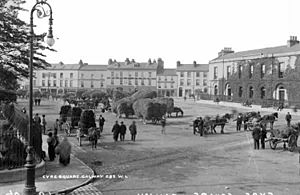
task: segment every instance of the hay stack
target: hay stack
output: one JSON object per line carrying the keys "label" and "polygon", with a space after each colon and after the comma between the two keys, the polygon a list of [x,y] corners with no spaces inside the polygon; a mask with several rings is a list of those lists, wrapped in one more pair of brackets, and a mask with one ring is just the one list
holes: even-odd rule
{"label": "hay stack", "polygon": [[167,113],[171,113],[174,109],[174,99],[172,98],[157,98],[153,99],[158,103],[161,104],[165,104],[167,107]]}
{"label": "hay stack", "polygon": [[147,98],[145,99],[140,99],[136,101],[133,105],[133,109],[135,114],[137,117],[141,117],[145,120],[160,119],[166,113],[167,109],[167,105],[163,103],[159,103],[158,101],[154,99]]}

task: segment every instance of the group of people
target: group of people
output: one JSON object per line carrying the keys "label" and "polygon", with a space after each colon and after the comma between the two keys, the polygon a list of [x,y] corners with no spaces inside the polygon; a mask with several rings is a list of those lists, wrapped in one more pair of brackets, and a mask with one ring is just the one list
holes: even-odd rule
{"label": "group of people", "polygon": [[[115,142],[117,142],[120,136],[120,141],[124,141],[125,140],[125,136],[127,129],[127,128],[123,121],[121,121],[120,126],[117,120],[112,129],[113,134],[113,138]],[[134,120],[130,126],[129,125],[129,129],[131,136],[131,141],[135,141],[137,133],[137,127],[135,122]]]}
{"label": "group of people", "polygon": [[35,106],[40,106],[41,100],[40,98],[36,98],[38,99],[34,99],[34,102]]}
{"label": "group of people", "polygon": [[64,164],[62,165],[66,166],[70,163],[71,145],[68,140],[66,136],[65,135],[60,143],[57,134],[54,134],[54,137],[52,132],[50,132],[49,131],[47,140],[48,146],[48,153],[49,159],[50,161],[54,161],[57,154],[59,157],[59,163]]}
{"label": "group of people", "polygon": [[200,136],[203,136],[204,130],[204,119],[203,121],[202,117],[198,117],[196,118],[198,119],[194,120],[193,125],[193,132],[195,135],[198,131],[200,134]]}

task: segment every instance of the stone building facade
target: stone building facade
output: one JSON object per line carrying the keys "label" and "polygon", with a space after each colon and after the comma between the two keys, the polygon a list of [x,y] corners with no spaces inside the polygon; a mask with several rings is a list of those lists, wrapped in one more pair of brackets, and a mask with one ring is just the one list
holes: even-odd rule
{"label": "stone building facade", "polygon": [[209,62],[209,94],[214,98],[218,97],[221,100],[239,102],[251,101],[255,104],[259,104],[269,106],[282,102],[288,105],[294,105],[299,104],[300,90],[300,46],[299,42],[295,36],[291,36],[286,45],[239,52],[234,53],[229,47],[222,50],[217,58]]}
{"label": "stone building facade", "polygon": [[164,96],[168,97],[170,96],[172,97],[177,96],[177,87],[178,81],[176,71],[176,69],[164,69],[163,72],[158,74],[157,77],[157,91],[159,96]]}

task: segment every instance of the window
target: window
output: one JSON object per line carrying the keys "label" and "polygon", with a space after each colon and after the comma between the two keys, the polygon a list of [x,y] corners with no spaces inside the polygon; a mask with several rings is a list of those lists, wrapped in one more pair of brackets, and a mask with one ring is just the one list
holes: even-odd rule
{"label": "window", "polygon": [[228,80],[231,74],[231,67],[229,66],[227,66],[227,78]]}
{"label": "window", "polygon": [[207,80],[205,78],[203,81],[203,86],[207,86]]}
{"label": "window", "polygon": [[144,79],[141,80],[141,85],[144,85]]}
{"label": "window", "polygon": [[200,79],[197,79],[196,82],[196,86],[199,86],[200,84]]}
{"label": "window", "polygon": [[148,73],[150,78],[151,76],[152,78],[152,73],[151,72]]}
{"label": "window", "polygon": [[180,72],[180,77],[184,77],[184,72]]}
{"label": "window", "polygon": [[45,84],[45,80],[42,80],[42,85],[44,88]]}
{"label": "window", "polygon": [[187,77],[191,77],[191,72],[187,72]]}
{"label": "window", "polygon": [[70,80],[70,87],[73,87],[73,82],[74,81]]}
{"label": "window", "polygon": [[132,85],[132,82],[130,78],[128,81],[128,85]]}
{"label": "window", "polygon": [[173,76],[171,76],[171,81],[173,81]]}
{"label": "window", "polygon": [[200,77],[200,72],[196,72],[196,77]]}
{"label": "window", "polygon": [[123,85],[123,78],[120,78],[120,85]]}
{"label": "window", "polygon": [[46,73],[42,73],[42,78],[45,78],[46,77]]}
{"label": "window", "polygon": [[73,73],[70,73],[70,77],[72,80],[73,76]]}
{"label": "window", "polygon": [[158,88],[161,88],[161,83],[159,83],[158,86]]}
{"label": "window", "polygon": [[56,73],[54,73],[52,74],[53,78],[57,79],[56,78]]}
{"label": "window", "polygon": [[265,64],[262,64],[261,67],[261,78],[263,78],[265,76],[266,70]]}
{"label": "window", "polygon": [[208,77],[207,76],[207,72],[204,72],[203,75],[204,78]]}
{"label": "window", "polygon": [[161,77],[160,76],[158,77],[159,81],[161,81]]}
{"label": "window", "polygon": [[254,65],[250,65],[249,70],[249,78],[251,79],[253,76],[254,69]]}
{"label": "window", "polygon": [[63,87],[63,80],[60,80],[60,87]]}
{"label": "window", "polygon": [[172,82],[171,84],[171,88],[174,88],[174,84]]}
{"label": "window", "polygon": [[191,84],[191,79],[188,79],[187,82],[187,86],[190,86]]}
{"label": "window", "polygon": [[242,65],[239,65],[238,68],[238,75],[239,79],[241,79],[242,71]]}
{"label": "window", "polygon": [[144,75],[143,72],[141,72],[141,76],[143,79]]}
{"label": "window", "polygon": [[253,98],[254,93],[253,88],[251,85],[249,88],[249,98]]}
{"label": "window", "polygon": [[183,86],[184,84],[184,79],[180,79],[180,86]]}
{"label": "window", "polygon": [[123,72],[120,72],[120,77],[123,77]]}
{"label": "window", "polygon": [[167,81],[167,76],[165,76],[165,81]]}
{"label": "window", "polygon": [[104,85],[103,81],[102,83],[101,81],[100,86],[103,87]]}
{"label": "window", "polygon": [[279,63],[278,66],[278,76],[279,78],[283,78],[283,76],[285,68],[283,63]]}
{"label": "window", "polygon": [[101,74],[101,78],[103,78],[103,74]]}
{"label": "window", "polygon": [[203,93],[205,93],[209,92],[208,91],[207,87],[206,89],[205,87],[203,91],[205,92]]}
{"label": "window", "polygon": [[214,95],[218,95],[218,87],[219,86],[215,85],[214,90]]}
{"label": "window", "polygon": [[84,78],[84,74],[81,74],[81,78],[83,79]]}
{"label": "window", "polygon": [[131,78],[131,76],[132,78],[131,73],[127,74],[130,76],[127,77]]}
{"label": "window", "polygon": [[112,77],[111,81],[111,85],[114,85],[114,79]]}
{"label": "window", "polygon": [[84,85],[84,82],[82,80],[81,82],[81,86],[83,89]]}
{"label": "window", "polygon": [[63,73],[60,73],[60,78],[63,78]]}
{"label": "window", "polygon": [[113,79],[114,75],[114,72],[111,72],[111,76]]}
{"label": "window", "polygon": [[164,83],[164,88],[167,88],[167,83]]}
{"label": "window", "polygon": [[135,85],[138,85],[138,80],[139,79],[135,78]]}
{"label": "window", "polygon": [[214,67],[214,79],[217,79],[218,71],[218,67]]}
{"label": "window", "polygon": [[68,87],[68,80],[65,80],[65,87]]}
{"label": "window", "polygon": [[95,82],[91,81],[91,88],[94,88],[94,83]]}
{"label": "window", "polygon": [[94,74],[91,74],[91,79],[95,78],[94,77]]}
{"label": "window", "polygon": [[151,86],[151,78],[149,78],[148,81],[148,85]]}
{"label": "window", "polygon": [[56,87],[56,80],[53,80],[53,86]]}
{"label": "window", "polygon": [[138,72],[135,72],[135,78],[138,78]]}
{"label": "window", "polygon": [[243,88],[241,87],[239,87],[238,96],[241,97],[242,97],[243,92]]}
{"label": "window", "polygon": [[264,99],[265,97],[266,91],[265,87],[262,87],[261,90],[261,99]]}
{"label": "window", "polygon": [[48,80],[48,86],[51,86],[51,82],[52,81]]}

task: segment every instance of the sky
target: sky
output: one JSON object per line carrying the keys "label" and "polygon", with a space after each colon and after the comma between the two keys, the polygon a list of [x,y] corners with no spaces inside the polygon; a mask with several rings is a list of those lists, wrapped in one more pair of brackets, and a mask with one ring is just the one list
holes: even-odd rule
{"label": "sky", "polygon": [[[162,58],[166,68],[176,68],[176,61],[187,64],[195,62],[206,65],[211,60],[217,57],[218,52],[225,47],[231,47],[235,52],[274,46],[285,45],[290,36],[297,36],[300,40],[300,0],[295,0],[47,0],[53,11],[53,33],[56,39],[53,47],[57,52],[46,53],[48,62],[53,63],[62,62],[66,64],[78,63],[80,59],[89,64],[107,64],[109,58],[124,62],[126,58],[133,59],[137,62],[147,62],[149,58],[153,59]],[[35,33],[48,32],[48,18],[40,19],[34,14]],[[29,23],[30,13],[25,11],[18,16]],[[36,1],[28,0],[23,7],[30,10]]]}

